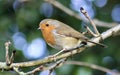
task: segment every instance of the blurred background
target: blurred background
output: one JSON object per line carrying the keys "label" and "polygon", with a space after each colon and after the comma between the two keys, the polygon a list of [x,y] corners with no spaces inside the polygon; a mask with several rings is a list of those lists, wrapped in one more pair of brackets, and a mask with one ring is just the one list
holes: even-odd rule
{"label": "blurred background", "polygon": [[[37,30],[40,21],[47,18],[51,18],[56,19],[65,23],[69,25],[75,29],[79,31],[85,31],[84,27],[83,29],[84,22],[75,18],[70,16],[59,9],[50,4],[45,2],[42,0],[0,0],[0,61],[5,61],[5,48],[4,43],[9,40],[13,43],[11,44],[10,49],[10,54],[13,50],[17,50],[15,60],[14,62],[19,62],[35,60],[41,59],[47,56],[56,52],[58,52],[57,51],[47,45],[43,38],[40,30]],[[86,49],[86,50],[79,54],[75,55],[71,58],[68,60],[83,61],[89,63],[95,64],[101,66],[108,68],[114,71],[120,71],[120,57],[119,59],[120,53],[120,36],[114,36],[116,37],[112,37],[108,38],[102,42],[108,46],[108,48],[101,48],[100,46],[96,46],[91,48]],[[57,0],[65,6],[77,13],[82,17],[82,15],[79,10],[81,6],[85,8],[88,12],[91,17],[92,18],[96,18],[102,21],[111,23],[112,22],[120,23],[120,0]],[[104,72],[85,67],[81,66],[67,65],[62,66],[62,67],[55,69],[52,75],[111,75],[108,73],[104,73]],[[18,74],[12,71],[3,71],[5,72],[0,72],[0,75],[16,75]],[[48,71],[44,71],[43,72],[39,72],[35,75],[48,75]],[[34,67],[26,68],[22,68],[22,70],[26,72],[31,70],[35,68],[36,66]],[[109,28],[99,27],[98,26],[99,32],[103,32]]]}

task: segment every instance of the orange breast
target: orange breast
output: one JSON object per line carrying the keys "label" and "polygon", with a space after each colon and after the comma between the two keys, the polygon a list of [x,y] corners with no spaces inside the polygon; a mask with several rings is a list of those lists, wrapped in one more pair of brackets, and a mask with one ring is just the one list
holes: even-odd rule
{"label": "orange breast", "polygon": [[48,30],[47,27],[44,31],[43,29],[42,32],[44,38],[46,42],[52,45],[55,45],[55,41],[54,37],[52,33],[53,28],[49,28]]}

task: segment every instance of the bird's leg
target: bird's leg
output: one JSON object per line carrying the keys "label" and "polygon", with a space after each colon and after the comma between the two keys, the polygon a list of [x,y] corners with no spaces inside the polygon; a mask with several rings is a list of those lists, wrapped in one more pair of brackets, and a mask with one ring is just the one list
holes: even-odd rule
{"label": "bird's leg", "polygon": [[68,52],[72,50],[79,49],[81,47],[83,47],[88,44],[85,42],[80,42],[82,43],[78,46],[74,48],[69,49],[65,49],[65,48],[61,50],[57,53],[52,56],[56,56],[63,52]]}
{"label": "bird's leg", "polygon": [[55,54],[54,55],[50,55],[49,57],[54,59],[55,62],[56,60],[56,58],[55,57],[66,50],[67,49],[63,49],[61,50]]}
{"label": "bird's leg", "polygon": [[78,46],[77,47],[66,50],[63,52],[71,52],[71,58],[73,55],[72,50],[75,50],[85,46],[86,45],[88,44],[85,42],[80,42],[82,43]]}
{"label": "bird's leg", "polygon": [[65,49],[63,49],[61,50],[52,56],[56,56],[65,51],[67,50]]}
{"label": "bird's leg", "polygon": [[[61,53],[64,52],[70,52],[71,50],[75,50],[85,46],[87,43],[85,42],[80,42],[82,43],[78,46],[74,48],[69,49],[65,49],[65,48],[61,50],[55,54],[48,57],[54,58],[54,61],[56,61],[56,58],[55,57]],[[72,51],[71,54],[72,56]]]}

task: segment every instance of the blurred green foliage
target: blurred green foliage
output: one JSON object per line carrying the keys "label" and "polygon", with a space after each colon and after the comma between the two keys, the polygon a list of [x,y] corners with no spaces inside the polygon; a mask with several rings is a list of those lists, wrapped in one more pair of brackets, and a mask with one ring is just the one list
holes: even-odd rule
{"label": "blurred green foliage", "polygon": [[[40,0],[32,0],[24,2],[19,2],[15,4],[15,2],[18,0],[0,0],[0,61],[5,61],[5,50],[4,43],[9,40],[12,41],[12,37],[15,32],[19,31],[25,34],[27,41],[29,42],[38,37],[42,37],[41,32],[39,31],[37,31],[38,25],[41,20],[47,18],[44,14],[40,11],[42,3],[44,3],[44,1]],[[113,70],[117,70],[120,71],[120,57],[119,59],[120,53],[120,46],[119,48],[120,42],[120,36],[116,36],[114,37],[110,37],[102,42],[108,46],[108,48],[102,48],[98,46],[90,48],[89,48],[83,52],[74,56],[69,60],[84,61],[90,63],[96,64]],[[105,75],[105,73],[100,71],[91,69],[89,68],[78,66],[68,65],[55,69],[56,75]],[[68,15],[62,11],[53,6],[53,10],[54,8],[52,15],[48,18],[53,18],[61,21],[67,24],[72,26],[74,28],[79,31],[83,31],[82,27],[80,26],[82,22],[82,21]],[[115,4],[120,4],[120,1],[118,0],[109,0],[107,4],[107,5],[102,8],[99,8],[94,5],[93,6],[96,10],[97,15],[94,17],[100,20],[108,22],[112,22],[111,15],[110,16],[113,6],[117,5]],[[22,51],[17,50],[17,52],[14,63],[15,62],[29,61],[29,59],[25,58],[22,52]],[[8,71],[9,72],[4,71],[6,72],[0,72],[0,75],[18,75],[14,72]],[[65,1],[63,0],[59,0],[62,4],[69,8],[70,8],[69,3],[70,5],[70,0]],[[102,32],[108,29],[106,28],[99,27],[99,31]],[[15,49],[13,43],[10,48],[10,53]],[[35,67],[30,67],[32,68],[23,69],[24,71],[28,71],[33,69]],[[49,47],[50,53],[53,53],[53,48]],[[107,10],[107,14],[106,12]]]}

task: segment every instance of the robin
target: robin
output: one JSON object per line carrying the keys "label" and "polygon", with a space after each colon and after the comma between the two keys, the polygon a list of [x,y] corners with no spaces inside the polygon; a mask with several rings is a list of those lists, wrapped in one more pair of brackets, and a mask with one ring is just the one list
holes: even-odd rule
{"label": "robin", "polygon": [[62,50],[60,53],[66,50],[69,50],[80,46],[81,44],[86,45],[88,41],[89,42],[95,44],[97,44],[104,47],[104,45],[100,43],[98,43],[91,41],[81,33],[77,31],[71,27],[66,24],[63,23],[57,20],[51,19],[45,19],[41,21],[39,25],[39,28],[37,29],[41,29],[42,33],[43,36],[48,45],[49,45],[54,48],[60,50]]}

